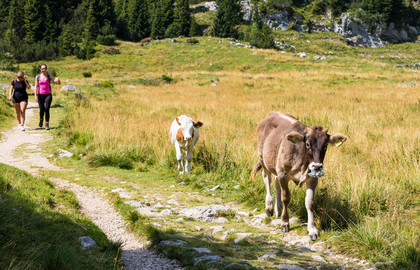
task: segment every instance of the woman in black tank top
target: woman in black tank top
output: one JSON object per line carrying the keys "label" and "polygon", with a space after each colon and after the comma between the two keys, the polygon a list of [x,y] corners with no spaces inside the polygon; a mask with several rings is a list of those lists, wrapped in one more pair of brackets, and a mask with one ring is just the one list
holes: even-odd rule
{"label": "woman in black tank top", "polygon": [[17,79],[12,81],[11,86],[9,92],[9,100],[12,100],[16,113],[19,124],[18,129],[24,131],[25,115],[26,110],[28,102],[28,95],[25,89],[30,89],[31,87],[27,80],[24,77],[23,72],[19,71],[17,74]]}

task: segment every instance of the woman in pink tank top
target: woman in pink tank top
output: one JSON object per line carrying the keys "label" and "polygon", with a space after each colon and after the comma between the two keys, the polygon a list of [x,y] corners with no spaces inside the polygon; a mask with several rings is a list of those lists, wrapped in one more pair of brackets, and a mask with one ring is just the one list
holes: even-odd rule
{"label": "woman in pink tank top", "polygon": [[40,129],[43,125],[44,119],[44,113],[45,115],[45,129],[48,130],[50,129],[49,125],[50,113],[50,108],[52,101],[51,82],[58,84],[60,84],[60,81],[58,77],[53,77],[48,74],[47,66],[44,64],[40,66],[41,74],[35,77],[35,83],[36,88],[35,95],[35,99],[38,103],[40,112],[40,120],[39,125]]}

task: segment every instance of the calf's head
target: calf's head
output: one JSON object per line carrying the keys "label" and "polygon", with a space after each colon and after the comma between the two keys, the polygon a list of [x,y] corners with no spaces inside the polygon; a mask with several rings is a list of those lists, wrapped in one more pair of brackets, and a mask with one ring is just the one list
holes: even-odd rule
{"label": "calf's head", "polygon": [[180,129],[178,131],[176,138],[178,141],[181,140],[190,141],[193,135],[193,127],[200,128],[203,124],[203,123],[199,121],[195,121],[195,123],[191,118],[184,115],[182,115],[176,118],[177,123],[180,125]]}
{"label": "calf's head", "polygon": [[327,134],[328,130],[320,126],[314,126],[306,128],[304,134],[294,131],[288,134],[287,134],[286,138],[290,141],[294,143],[305,143],[304,150],[306,158],[309,164],[309,171],[308,176],[315,178],[318,178],[324,176],[323,169],[323,163],[328,145],[328,144],[332,144],[338,147],[348,139],[345,136],[339,133],[336,133],[332,135]]}

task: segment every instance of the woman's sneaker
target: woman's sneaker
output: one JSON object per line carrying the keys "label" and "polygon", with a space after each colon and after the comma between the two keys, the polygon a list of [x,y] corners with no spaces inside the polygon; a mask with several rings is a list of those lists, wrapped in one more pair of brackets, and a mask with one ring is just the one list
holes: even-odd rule
{"label": "woman's sneaker", "polygon": [[18,128],[19,130],[24,131],[25,129],[23,125],[21,124],[19,124]]}
{"label": "woman's sneaker", "polygon": [[49,123],[47,122],[45,122],[45,128],[46,130],[50,130]]}
{"label": "woman's sneaker", "polygon": [[39,123],[39,127],[42,128],[43,124],[43,120],[41,119]]}

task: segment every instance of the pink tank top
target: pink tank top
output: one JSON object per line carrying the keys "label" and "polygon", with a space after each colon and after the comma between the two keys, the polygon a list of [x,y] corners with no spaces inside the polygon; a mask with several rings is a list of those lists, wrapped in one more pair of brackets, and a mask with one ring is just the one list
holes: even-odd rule
{"label": "pink tank top", "polygon": [[41,78],[40,76],[38,81],[39,87],[38,95],[39,94],[50,94],[51,92],[50,83],[48,79],[49,78],[45,78],[45,80],[41,80]]}

